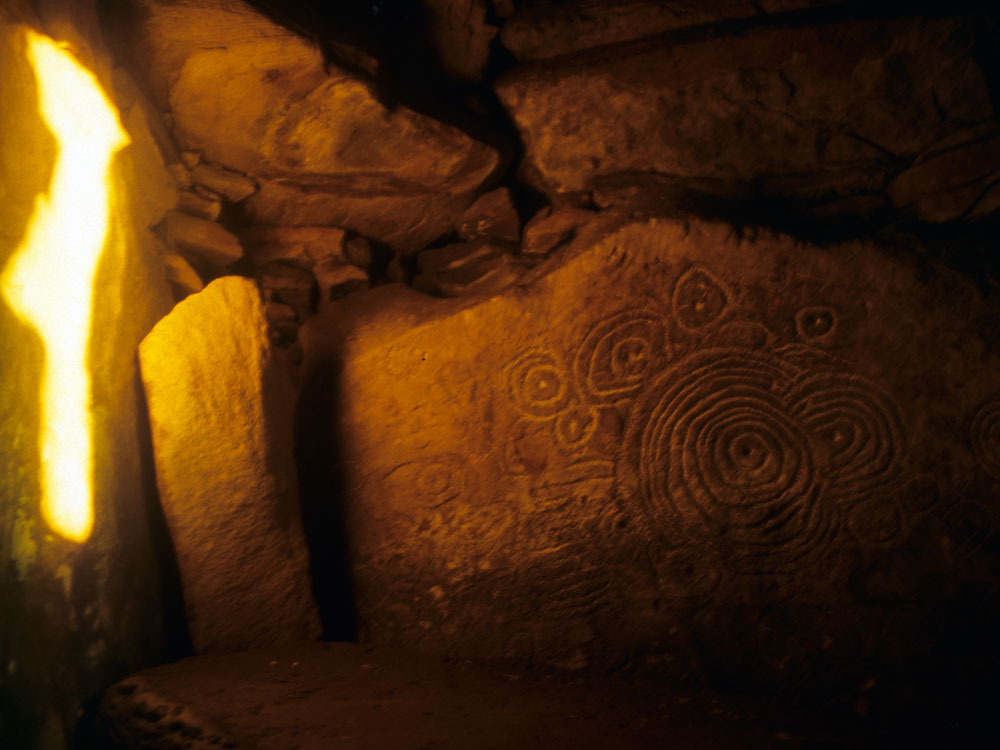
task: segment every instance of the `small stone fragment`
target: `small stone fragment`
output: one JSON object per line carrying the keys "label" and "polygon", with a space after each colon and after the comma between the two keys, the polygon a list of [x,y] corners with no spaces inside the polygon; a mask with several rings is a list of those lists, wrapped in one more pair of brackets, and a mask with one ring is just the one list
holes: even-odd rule
{"label": "small stone fragment", "polygon": [[247,253],[255,267],[259,267],[273,260],[291,260],[304,267],[310,267],[323,258],[333,256],[342,260],[345,256],[345,231],[334,227],[310,226],[277,226],[255,225],[243,233],[241,238],[247,249]]}
{"label": "small stone fragment", "polygon": [[216,268],[225,268],[243,256],[243,250],[237,238],[232,234],[215,222],[173,211],[167,214],[166,221],[167,240],[180,251],[198,256]]}
{"label": "small stone fragment", "polygon": [[537,255],[545,254],[562,243],[572,239],[575,229],[595,217],[595,213],[581,209],[570,207],[559,208],[553,211],[549,206],[540,211],[525,225],[522,252],[526,254]]}
{"label": "small stone fragment", "polygon": [[214,165],[201,162],[191,168],[191,177],[192,181],[213,191],[234,203],[244,200],[255,192],[257,188],[256,183],[246,175]]}
{"label": "small stone fragment", "polygon": [[453,244],[445,247],[426,250],[418,255],[419,274],[412,282],[415,288],[426,293],[449,297],[495,293],[517,281],[525,269],[513,262],[511,255],[503,248],[483,241]]}
{"label": "small stone fragment", "polygon": [[313,270],[319,289],[320,307],[330,301],[364,289],[370,288],[371,284],[370,276],[366,271],[351,264],[338,263],[334,258],[327,258],[317,263]]}
{"label": "small stone fragment", "polygon": [[269,344],[264,307],[255,284],[247,279],[225,276],[179,303],[145,338],[139,348],[142,378],[147,396],[160,497],[177,556],[191,636],[197,653],[244,650],[317,637],[321,627],[312,598],[306,544],[299,518],[296,472],[291,449],[293,388],[286,372],[277,366]]}
{"label": "small stone fragment", "polygon": [[291,306],[301,320],[316,308],[316,282],[312,273],[292,263],[284,261],[272,261],[263,266],[257,275],[265,300],[282,302]]}
{"label": "small stone fragment", "polygon": [[346,259],[353,265],[363,269],[370,269],[374,261],[374,256],[371,244],[368,240],[360,236],[352,236],[345,241],[343,247]]}
{"label": "small stone fragment", "polygon": [[177,296],[184,297],[202,290],[204,286],[203,280],[187,259],[178,253],[167,253],[163,258],[167,279],[171,284]]}
{"label": "small stone fragment", "polygon": [[189,170],[194,168],[200,161],[200,155],[198,152],[188,151],[182,151],[180,154],[181,161]]}
{"label": "small stone fragment", "polygon": [[518,243],[520,239],[520,221],[507,188],[501,188],[481,195],[457,220],[457,233],[463,240],[472,240],[478,238],[490,238],[503,242]]}
{"label": "small stone fragment", "polygon": [[294,308],[288,304],[272,299],[265,302],[266,315],[273,339],[280,345],[296,341],[299,323],[299,319]]}
{"label": "small stone fragment", "polygon": [[211,198],[193,190],[185,190],[180,193],[177,208],[182,212],[214,222],[219,218],[221,211],[221,201],[216,198]]}

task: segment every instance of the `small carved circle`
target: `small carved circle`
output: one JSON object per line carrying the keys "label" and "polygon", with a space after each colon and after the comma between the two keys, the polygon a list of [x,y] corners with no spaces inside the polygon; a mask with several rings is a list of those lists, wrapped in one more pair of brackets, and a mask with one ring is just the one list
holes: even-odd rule
{"label": "small carved circle", "polygon": [[565,370],[559,363],[555,356],[547,352],[535,350],[524,354],[507,367],[507,387],[515,406],[525,415],[538,419],[548,419],[558,416],[566,407],[570,399],[570,390]]}
{"label": "small carved circle", "polygon": [[795,318],[797,332],[801,338],[811,343],[815,343],[831,336],[836,329],[838,318],[835,309],[829,306],[811,306],[800,309]]}
{"label": "small carved circle", "polygon": [[674,288],[672,303],[674,315],[681,326],[690,331],[698,330],[717,320],[723,314],[729,303],[729,295],[724,284],[720,281],[706,268],[695,266],[681,275]]}

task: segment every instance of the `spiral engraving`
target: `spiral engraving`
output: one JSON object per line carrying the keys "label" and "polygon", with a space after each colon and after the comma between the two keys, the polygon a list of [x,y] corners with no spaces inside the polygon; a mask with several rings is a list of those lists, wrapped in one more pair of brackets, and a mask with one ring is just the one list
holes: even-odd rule
{"label": "spiral engraving", "polygon": [[977,458],[984,469],[993,474],[1000,475],[1000,398],[988,402],[979,409],[973,420],[971,434],[972,446]]}
{"label": "spiral engraving", "polygon": [[902,451],[901,428],[895,405],[876,385],[859,376],[800,367],[801,357],[791,361],[774,353],[722,348],[699,351],[668,368],[638,397],[627,427],[624,449],[617,467],[621,494],[635,498],[659,544],[675,549],[691,542],[705,541],[743,572],[779,572],[793,570],[821,556],[841,525],[841,508],[896,478]]}
{"label": "spiral engraving", "polygon": [[572,397],[566,371],[552,353],[539,350],[532,350],[522,355],[506,368],[506,383],[512,402],[521,413],[528,417],[544,420],[556,417],[566,408]]}
{"label": "spiral engraving", "polygon": [[578,380],[592,400],[599,402],[610,402],[635,393],[648,377],[660,369],[667,356],[666,326],[663,317],[653,311],[638,309],[620,313],[597,324],[585,338],[575,359],[574,370]]}

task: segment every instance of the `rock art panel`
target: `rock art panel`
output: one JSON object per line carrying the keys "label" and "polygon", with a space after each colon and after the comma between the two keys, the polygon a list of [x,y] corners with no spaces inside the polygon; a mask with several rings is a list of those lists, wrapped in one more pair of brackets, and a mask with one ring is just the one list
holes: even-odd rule
{"label": "rock art panel", "polygon": [[240,650],[319,637],[319,620],[312,597],[308,557],[299,513],[296,475],[291,453],[290,381],[272,355],[262,301],[253,280],[224,276],[182,301],[144,339],[139,350],[141,373],[147,396],[160,497],[177,556],[192,641],[198,653]]}
{"label": "rock art panel", "polygon": [[[845,657],[827,660],[812,647],[834,631],[846,638],[882,619],[901,620],[892,653],[918,665],[926,643],[904,623],[953,617],[962,579],[983,595],[996,595],[998,581],[993,536],[997,511],[997,357],[984,348],[982,321],[997,321],[997,305],[953,272],[938,268],[932,285],[890,250],[856,242],[828,251],[769,235],[740,241],[724,225],[629,220],[606,212],[504,294],[475,300],[430,300],[402,287],[381,287],[312,319],[301,329],[305,381],[335,394],[333,410],[322,417],[338,437],[326,460],[340,462],[362,630],[366,637],[479,658],[527,658],[574,669],[640,662],[658,649],[697,663],[704,648],[727,659],[701,664],[707,672],[767,681],[786,665],[813,678],[851,681],[876,646],[837,641],[828,647]],[[887,583],[871,572],[895,558],[911,560]],[[803,637],[785,638],[768,623],[792,621]]]}

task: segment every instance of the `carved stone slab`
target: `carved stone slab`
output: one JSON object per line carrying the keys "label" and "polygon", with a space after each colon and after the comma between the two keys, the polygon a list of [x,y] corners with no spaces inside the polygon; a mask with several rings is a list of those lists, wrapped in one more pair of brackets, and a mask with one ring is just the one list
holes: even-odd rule
{"label": "carved stone slab", "polygon": [[[986,609],[964,621],[959,604],[985,601],[996,592],[997,483],[1000,478],[1000,377],[997,304],[950,270],[916,268],[888,249],[858,243],[823,249],[768,235],[739,240],[723,225],[602,219],[579,231],[577,241],[501,296],[464,302],[428,300],[402,288],[385,287],[312,321],[303,330],[309,393],[336,388],[332,414],[319,416],[335,428],[338,461],[362,626],[371,638],[483,658],[534,659],[566,667],[629,665],[760,680],[847,674],[872,657],[906,665],[955,638],[973,641]],[[308,396],[302,412],[318,414]]]}

